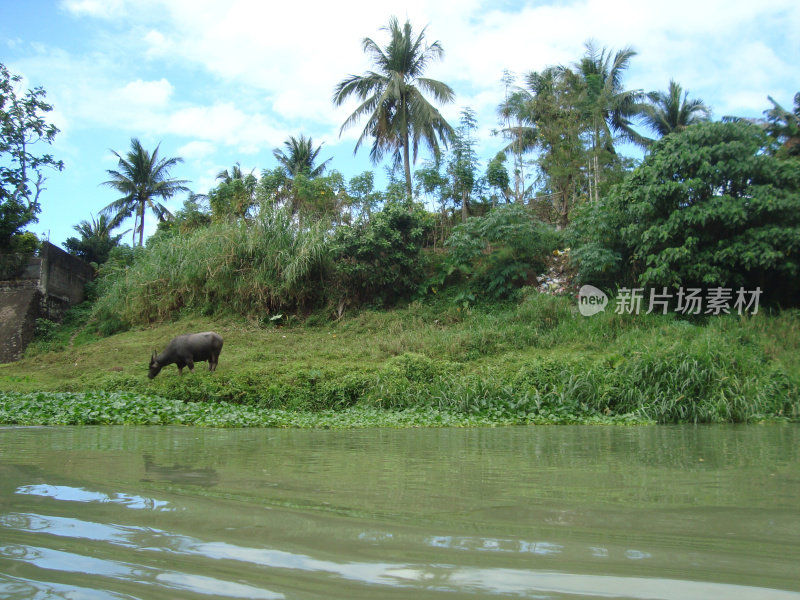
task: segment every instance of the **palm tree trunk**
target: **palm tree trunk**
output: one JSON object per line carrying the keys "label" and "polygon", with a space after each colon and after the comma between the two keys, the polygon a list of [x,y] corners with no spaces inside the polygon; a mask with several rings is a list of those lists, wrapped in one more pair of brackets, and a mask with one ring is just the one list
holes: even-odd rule
{"label": "palm tree trunk", "polygon": [[409,204],[409,210],[411,213],[412,192],[412,188],[410,164],[410,160],[408,144],[408,133],[404,131],[403,151],[404,169],[406,184],[407,199]]}
{"label": "palm tree trunk", "polygon": [[[409,140],[408,126],[407,119],[404,119],[403,130],[402,129],[403,138],[402,142],[403,146],[404,176],[405,174],[407,200],[409,205],[409,213],[413,212],[412,205],[412,187],[410,163]],[[401,104],[401,110],[405,111],[405,97]]]}
{"label": "palm tree trunk", "polygon": [[599,202],[599,162],[598,158],[597,153],[595,153],[594,160],[594,179],[595,177],[594,188],[595,196],[594,200]]}
{"label": "palm tree trunk", "polygon": [[520,190],[520,181],[522,176],[521,157],[521,143],[520,139],[521,133],[521,129],[519,126],[517,129],[516,139],[514,142],[514,160],[515,182],[515,201],[519,203],[522,197]]}
{"label": "palm tree trunk", "polygon": [[140,222],[139,243],[139,247],[143,246],[144,219],[145,210],[146,206],[146,200],[143,198],[141,202],[140,213]]}
{"label": "palm tree trunk", "polygon": [[592,167],[594,178],[594,199],[590,195],[590,200],[599,201],[599,155],[601,144],[599,127],[595,124],[595,129],[593,137]]}
{"label": "palm tree trunk", "polygon": [[407,99],[404,93],[401,96],[401,103],[400,108],[402,120],[401,124],[402,130],[402,135],[404,170],[406,185],[407,200],[409,205],[409,213],[413,212],[412,203],[412,187],[410,163],[409,138],[409,127],[407,109]]}
{"label": "palm tree trunk", "polygon": [[518,169],[518,183],[519,187],[517,200],[520,204],[524,203],[525,187],[524,164],[523,151],[522,128],[520,127],[518,131],[518,149],[517,156],[519,164]]}

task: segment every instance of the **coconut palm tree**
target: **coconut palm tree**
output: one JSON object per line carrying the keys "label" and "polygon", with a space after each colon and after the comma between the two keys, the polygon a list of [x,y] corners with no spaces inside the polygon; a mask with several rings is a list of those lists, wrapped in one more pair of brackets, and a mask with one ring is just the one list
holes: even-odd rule
{"label": "coconut palm tree", "polygon": [[317,158],[322,149],[322,145],[314,147],[313,138],[302,135],[298,139],[290,135],[284,143],[284,149],[279,148],[273,149],[273,154],[280,166],[273,172],[280,176],[282,201],[286,202],[290,207],[293,215],[298,214],[304,208],[302,194],[298,193],[298,186],[302,187],[311,180],[322,177],[331,159],[326,160],[317,166],[316,162]]}
{"label": "coconut palm tree", "polygon": [[623,76],[636,52],[629,46],[614,53],[607,48],[598,49],[593,41],[588,41],[584,56],[576,65],[577,71],[583,81],[584,103],[583,109],[591,130],[591,172],[590,185],[593,184],[595,200],[599,198],[599,188],[601,171],[600,154],[615,155],[614,143],[615,136],[642,145],[646,144],[645,139],[633,129],[631,119],[638,113],[643,94],[640,90],[626,90],[623,85]]}
{"label": "coconut palm tree", "polygon": [[132,138],[130,150],[124,157],[112,150],[119,160],[118,170],[106,170],[111,179],[101,184],[119,191],[123,196],[103,208],[101,212],[112,217],[115,223],[134,214],[135,218],[133,233],[134,246],[137,230],[139,234],[139,246],[143,245],[145,212],[148,208],[162,221],[172,215],[165,206],[155,198],[167,199],[179,192],[190,190],[184,185],[189,181],[169,178],[169,170],[182,161],[181,157],[163,158],[158,157],[160,143],[152,153],[145,150],[137,138]]}
{"label": "coconut palm tree", "polygon": [[614,53],[607,48],[598,49],[592,40],[586,43],[586,53],[576,66],[584,82],[587,115],[592,121],[596,146],[604,144],[613,152],[613,136],[617,135],[628,141],[641,144],[641,136],[633,129],[631,120],[638,112],[644,95],[641,90],[625,90],[623,83],[623,77],[630,64],[630,60],[637,54],[632,48],[627,47]]}
{"label": "coconut palm tree", "polygon": [[[236,162],[232,167],[230,171],[226,168],[218,172],[215,179],[227,184],[228,184],[236,180],[244,180],[246,177],[241,169],[240,163]],[[252,175],[255,169],[252,169],[249,175]]]}
{"label": "coconut palm tree", "polygon": [[641,120],[644,124],[661,137],[682,130],[691,125],[710,120],[711,112],[701,99],[688,100],[688,91],[684,91],[681,85],[671,79],[667,92],[657,91],[649,92],[646,97],[648,102],[642,105],[640,109]]}
{"label": "coconut palm tree", "polygon": [[767,125],[766,130],[782,144],[780,155],[791,156],[800,156],[800,91],[794,97],[794,106],[793,111],[786,110],[769,95],[768,99],[774,106],[765,112]]}
{"label": "coconut palm tree", "polygon": [[505,126],[500,132],[510,141],[503,151],[507,154],[512,153],[514,160],[514,200],[521,203],[525,193],[524,154],[533,149],[539,141],[535,116],[531,109],[533,97],[526,89],[518,89],[511,93],[507,91],[505,101],[498,106],[497,111]]}
{"label": "coconut palm tree", "polygon": [[374,138],[370,158],[376,165],[387,152],[397,161],[401,159],[404,167],[407,199],[412,197],[411,161],[416,159],[420,141],[424,141],[437,156],[440,142],[446,145],[453,135],[453,129],[437,109],[424,97],[423,92],[430,94],[440,104],[454,101],[454,92],[449,86],[439,81],[422,76],[429,62],[443,57],[443,49],[438,40],[429,46],[425,41],[425,28],[416,36],[408,20],[402,27],[394,16],[383,30],[389,32],[390,42],[383,48],[370,38],[362,40],[363,51],[373,60],[376,70],[359,75],[350,75],[336,86],[332,102],[339,107],[352,95],[362,102],[342,125],[340,132],[366,117],[366,124],[356,143],[355,152],[367,138]]}
{"label": "coconut palm tree", "polygon": [[279,148],[273,149],[273,154],[285,171],[288,177],[294,178],[298,175],[302,174],[310,178],[315,178],[322,175],[331,159],[328,159],[315,167],[315,163],[323,145],[314,148],[312,137],[306,138],[302,133],[299,139],[290,135],[284,143],[285,151]]}
{"label": "coconut palm tree", "polygon": [[91,221],[83,220],[78,225],[72,226],[74,230],[80,234],[80,238],[71,237],[66,240],[63,245],[68,252],[83,259],[87,262],[103,263],[107,261],[110,251],[119,244],[120,239],[127,231],[113,236],[111,231],[120,225],[119,221],[115,219],[109,219],[107,215],[102,214],[96,219],[90,214]]}

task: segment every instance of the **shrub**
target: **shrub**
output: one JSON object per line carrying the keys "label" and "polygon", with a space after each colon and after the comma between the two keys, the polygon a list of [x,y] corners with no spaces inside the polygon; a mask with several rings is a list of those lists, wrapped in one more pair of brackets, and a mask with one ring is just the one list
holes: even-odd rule
{"label": "shrub", "polygon": [[560,243],[559,235],[554,230],[535,219],[527,209],[515,203],[496,207],[483,217],[474,217],[455,227],[445,245],[450,249],[446,267],[446,275],[458,274],[465,280],[472,294],[497,299],[506,298],[515,290],[524,285],[536,282],[536,276],[546,269],[545,259]]}
{"label": "shrub", "polygon": [[357,302],[373,302],[379,305],[391,304],[399,298],[405,297],[418,288],[425,275],[425,265],[421,251],[423,242],[432,225],[432,217],[416,205],[410,213],[406,206],[396,203],[388,203],[381,211],[373,214],[369,220],[361,220],[351,226],[340,226],[336,231],[332,248],[332,257],[335,262],[334,273],[335,283],[341,295]]}

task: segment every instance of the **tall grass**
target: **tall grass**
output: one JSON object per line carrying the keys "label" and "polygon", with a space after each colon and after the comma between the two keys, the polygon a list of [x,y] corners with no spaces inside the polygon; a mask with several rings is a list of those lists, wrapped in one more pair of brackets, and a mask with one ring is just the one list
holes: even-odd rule
{"label": "tall grass", "polygon": [[319,222],[300,229],[286,210],[266,209],[251,223],[218,223],[186,235],[159,238],[127,269],[117,271],[96,304],[94,314],[98,319],[113,318],[128,324],[138,324],[165,320],[182,309],[193,309],[208,315],[220,310],[247,315],[267,315],[276,311],[302,308],[320,293],[319,275],[324,268],[327,251],[324,225]]}
{"label": "tall grass", "polygon": [[800,419],[799,383],[792,341],[788,346],[777,339],[776,322],[786,331],[796,331],[799,316],[718,317],[698,325],[670,315],[617,315],[611,311],[588,319],[576,313],[572,299],[533,295],[505,311],[473,311],[463,322],[445,329],[415,326],[391,336],[394,344],[414,351],[389,360],[366,392],[371,401],[394,408],[420,404],[526,422],[579,422],[611,416],[664,423],[688,422],[695,423],[750,422],[774,418]]}

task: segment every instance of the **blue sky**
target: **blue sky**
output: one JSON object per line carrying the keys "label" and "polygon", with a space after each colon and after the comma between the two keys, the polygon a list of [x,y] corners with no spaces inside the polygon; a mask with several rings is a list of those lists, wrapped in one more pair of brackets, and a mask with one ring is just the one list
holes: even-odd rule
{"label": "blue sky", "polygon": [[[325,144],[320,156],[348,178],[371,168],[367,147],[352,155],[358,127],[339,135],[339,128],[354,106],[333,107],[330,100],[335,84],[348,75],[370,68],[359,43],[366,35],[383,41],[381,28],[393,14],[427,30],[428,41],[439,40],[445,50],[444,60],[430,66],[428,74],[453,86],[457,102],[441,110],[453,124],[464,106],[471,106],[478,114],[481,156],[492,157],[503,144],[490,130],[497,127],[496,107],[505,95],[501,80],[505,68],[518,74],[579,60],[588,39],[615,50],[630,45],[637,51],[625,80],[628,89],[665,90],[671,77],[712,107],[715,119],[725,115],[758,117],[769,107],[768,94],[788,108],[800,85],[800,4],[795,0],[744,0],[647,2],[614,0],[495,2],[471,0],[276,3],[252,0],[0,0],[0,62],[25,78],[25,87],[43,86],[55,108],[49,117],[61,130],[51,151],[66,164],[63,172],[48,172],[39,221],[28,229],[58,245],[74,233],[72,227],[118,197],[113,190],[100,185],[117,163],[110,149],[125,153],[136,136],[150,150],[160,143],[161,155],[184,158],[172,176],[189,180],[192,191],[203,194],[213,187],[215,174],[239,161],[245,171],[275,167],[272,151],[289,136],[303,134]],[[173,209],[181,208],[183,196],[167,203]],[[421,150],[418,165],[427,157]]]}

